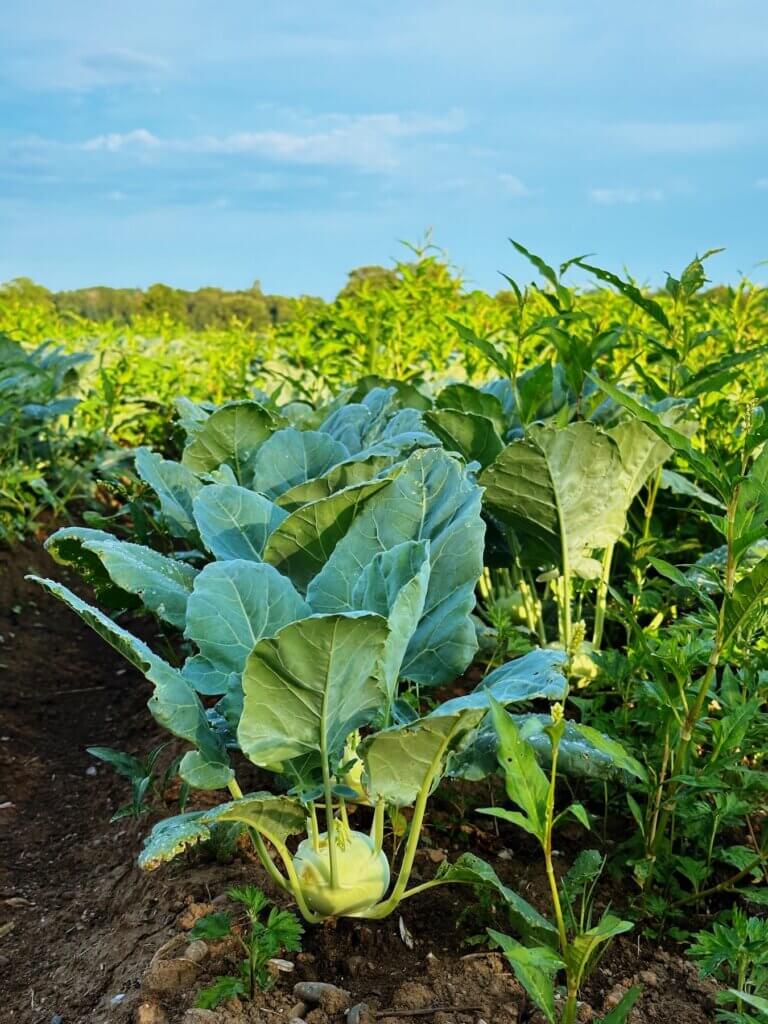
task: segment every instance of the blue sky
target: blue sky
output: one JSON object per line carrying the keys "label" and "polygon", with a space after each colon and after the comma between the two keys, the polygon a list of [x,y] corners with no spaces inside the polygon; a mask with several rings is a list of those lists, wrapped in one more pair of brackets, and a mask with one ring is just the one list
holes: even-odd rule
{"label": "blue sky", "polygon": [[333,295],[352,266],[387,262],[401,252],[397,239],[417,240],[428,226],[472,283],[495,291],[500,270],[531,276],[505,240],[511,235],[554,261],[589,251],[604,265],[655,283],[706,247],[728,247],[709,265],[712,277],[731,281],[742,271],[765,281],[768,238],[768,10],[764,0],[601,2],[459,0],[308,2],[164,0],[100,3],[77,0],[29,0],[0,4],[0,280],[26,275],[55,288],[105,284],[245,287],[258,278],[266,291]]}

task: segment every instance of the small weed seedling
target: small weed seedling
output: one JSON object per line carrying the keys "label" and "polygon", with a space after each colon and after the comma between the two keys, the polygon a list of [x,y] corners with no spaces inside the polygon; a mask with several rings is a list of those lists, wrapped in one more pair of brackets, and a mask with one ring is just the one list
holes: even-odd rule
{"label": "small weed seedling", "polygon": [[[257,990],[266,991],[275,983],[268,967],[269,960],[286,951],[297,952],[301,950],[301,939],[304,929],[296,915],[271,905],[264,892],[251,884],[240,888],[233,888],[228,891],[229,898],[245,906],[249,929],[243,934],[233,928],[230,914],[223,912],[210,914],[198,920],[191,933],[192,938],[214,941],[233,935],[237,940],[245,955],[240,967],[239,975],[217,977],[215,982],[201,991],[196,1004],[197,1008],[212,1009],[226,999],[237,997],[253,998]],[[269,912],[264,919],[268,907]]]}
{"label": "small weed seedling", "polygon": [[[748,916],[736,907],[730,916],[730,923],[716,922],[711,930],[699,932],[695,937],[695,944],[689,948],[689,954],[698,964],[702,975],[712,977],[731,987],[718,993],[718,1003],[729,1008],[718,1011],[717,1020],[731,1024],[750,1024],[768,1019],[768,920]],[[756,1014],[749,1013],[749,1008],[756,1010]]]}

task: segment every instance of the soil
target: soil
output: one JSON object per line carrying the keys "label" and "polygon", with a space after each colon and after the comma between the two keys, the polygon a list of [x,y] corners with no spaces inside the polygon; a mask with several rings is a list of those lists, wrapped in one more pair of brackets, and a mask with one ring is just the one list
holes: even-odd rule
{"label": "soil", "polygon": [[[68,610],[22,577],[29,570],[72,582],[39,548],[21,547],[0,554],[0,677],[4,691],[0,719],[0,1020],[9,1024],[248,1024],[287,1021],[298,1014],[310,1024],[344,1022],[347,1008],[364,1001],[370,1009],[358,1019],[389,1024],[533,1024],[539,1020],[499,954],[480,952],[466,940],[481,929],[469,890],[445,887],[404,903],[401,917],[369,923],[347,919],[307,930],[302,954],[291,954],[273,989],[248,1008],[232,1002],[214,1012],[189,1012],[201,987],[234,968],[236,956],[228,944],[191,947],[188,931],[198,915],[221,907],[228,886],[250,880],[270,891],[264,873],[244,849],[223,866],[201,852],[149,875],[134,866],[141,839],[152,819],[108,821],[127,798],[125,782],[85,752],[88,744],[144,753],[163,740],[145,708],[149,685]],[[639,981],[645,991],[629,1020],[651,1024],[698,1024],[714,1020],[713,991],[677,953],[636,937],[618,939],[595,973],[579,1018],[587,1022],[616,1003],[628,986]],[[469,812],[462,827],[451,823],[427,836],[416,870],[426,879],[441,859],[470,848],[487,859],[532,902],[545,909],[538,869],[523,843],[511,855],[504,840],[473,825]],[[320,1004],[299,1006],[292,987],[303,980],[339,985],[344,993],[326,993]]]}

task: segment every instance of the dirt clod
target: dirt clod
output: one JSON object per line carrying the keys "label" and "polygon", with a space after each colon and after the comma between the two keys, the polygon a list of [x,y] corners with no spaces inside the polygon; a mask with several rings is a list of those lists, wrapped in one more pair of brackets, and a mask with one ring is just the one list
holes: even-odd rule
{"label": "dirt clod", "polygon": [[142,977],[142,987],[147,991],[158,993],[171,993],[188,989],[195,983],[199,970],[199,965],[195,961],[188,959],[178,958],[158,961],[150,964]]}
{"label": "dirt clod", "polygon": [[144,1002],[138,1006],[135,1015],[135,1024],[167,1024],[167,1016],[158,1004],[149,1002]]}

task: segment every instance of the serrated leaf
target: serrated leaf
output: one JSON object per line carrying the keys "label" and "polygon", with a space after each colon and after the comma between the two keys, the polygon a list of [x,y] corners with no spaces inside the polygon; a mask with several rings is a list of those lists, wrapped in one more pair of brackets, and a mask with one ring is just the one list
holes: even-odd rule
{"label": "serrated leaf", "polygon": [[556,1024],[554,997],[554,975],[565,966],[562,960],[548,947],[526,947],[508,936],[488,928],[488,934],[498,943],[511,966],[518,980],[546,1019],[549,1024]]}

